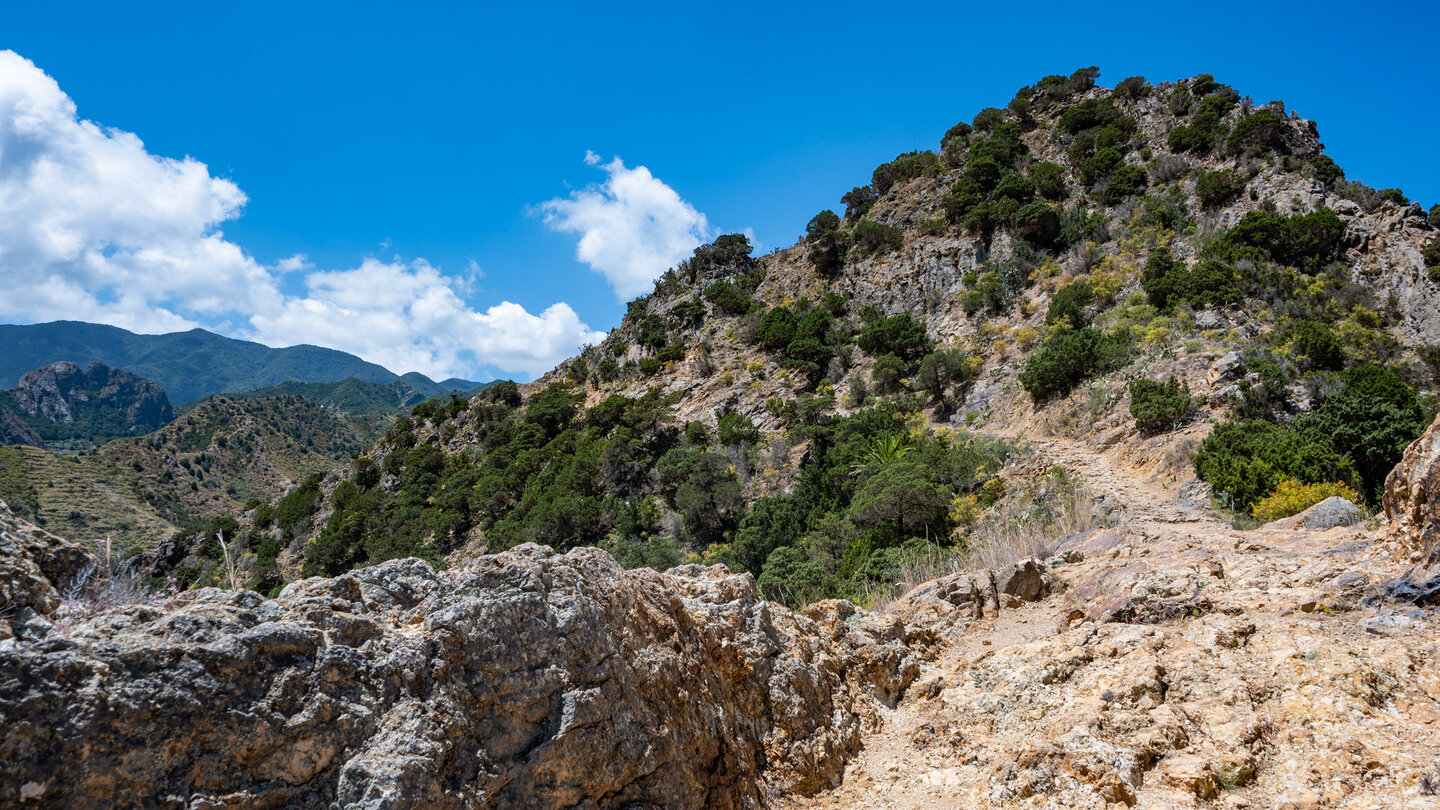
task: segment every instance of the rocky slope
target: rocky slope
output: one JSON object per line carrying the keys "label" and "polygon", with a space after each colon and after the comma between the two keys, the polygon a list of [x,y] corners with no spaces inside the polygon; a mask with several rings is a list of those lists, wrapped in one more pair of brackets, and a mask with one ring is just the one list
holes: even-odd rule
{"label": "rocky slope", "polygon": [[147,433],[174,419],[174,410],[163,390],[150,381],[131,373],[94,362],[82,369],[76,363],[61,361],[28,372],[20,378],[18,386],[0,395],[0,408],[9,413],[0,417],[0,427],[18,422],[28,427],[28,433],[10,430],[0,437],[7,444],[39,444],[32,439],[71,439],[93,442],[115,437]]}
{"label": "rocky slope", "polygon": [[1430,592],[1416,587],[1405,550],[1366,521],[1289,519],[1241,533],[1187,503],[1177,484],[1139,472],[1113,453],[1057,442],[1042,448],[1127,504],[1117,527],[1061,538],[1043,567],[1055,595],[1033,603],[988,604],[974,574],[955,574],[910,592],[889,610],[910,626],[940,628],[940,652],[850,766],[840,789],[783,804],[792,808],[1109,807],[1427,807],[1439,805],[1440,650],[1434,641],[1437,617]]}

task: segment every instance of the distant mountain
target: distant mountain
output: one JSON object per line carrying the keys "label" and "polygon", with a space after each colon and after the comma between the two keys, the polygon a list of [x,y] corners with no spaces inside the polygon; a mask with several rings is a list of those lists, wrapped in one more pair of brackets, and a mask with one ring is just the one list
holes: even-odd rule
{"label": "distant mountain", "polygon": [[41,445],[46,442],[73,440],[86,442],[147,433],[174,419],[174,410],[164,391],[156,384],[133,373],[92,362],[83,370],[74,362],[60,361],[28,372],[22,376],[17,387],[0,394],[0,443]]}
{"label": "distant mountain", "polygon": [[187,403],[211,394],[242,392],[286,382],[335,382],[350,378],[382,384],[400,380],[428,398],[453,390],[470,391],[482,383],[451,378],[439,384],[416,372],[402,376],[348,353],[309,345],[276,349],[252,342],[223,337],[201,329],[160,335],[140,335],[112,326],[71,321],[27,325],[0,325],[0,387],[14,386],[25,372],[62,360],[82,365],[95,362],[132,372],[158,384],[174,403]]}

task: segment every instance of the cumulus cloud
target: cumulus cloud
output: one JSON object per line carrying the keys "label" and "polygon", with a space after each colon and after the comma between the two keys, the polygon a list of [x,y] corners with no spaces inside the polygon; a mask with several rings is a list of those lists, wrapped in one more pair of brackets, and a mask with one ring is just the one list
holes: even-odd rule
{"label": "cumulus cloud", "polygon": [[[319,270],[301,253],[265,267],[225,238],[219,226],[240,215],[247,197],[232,181],[212,176],[205,164],[188,156],[179,160],[151,155],[137,136],[79,118],[73,102],[52,78],[15,52],[0,50],[0,285],[0,320],[23,323],[67,319],[103,322],[140,332],[167,332],[200,326],[278,346],[307,342],[349,351],[402,373],[413,369],[433,377],[483,376],[482,365],[532,375],[548,370],[583,344],[604,337],[586,326],[568,305],[558,302],[537,316],[508,301],[479,312],[462,299],[482,274],[473,262],[464,278],[449,277],[423,260],[384,262],[369,258],[351,270]],[[280,281],[291,274],[304,276],[304,294],[286,295]]]}
{"label": "cumulus cloud", "polygon": [[538,206],[546,224],[558,232],[581,234],[575,256],[607,279],[620,301],[649,292],[656,277],[690,256],[693,250],[712,236],[706,217],[643,166],[627,168],[619,156],[602,165],[598,154],[586,151],[585,164],[598,167],[608,174],[605,182],[572,192],[568,198],[554,198]]}
{"label": "cumulus cloud", "polygon": [[504,302],[481,312],[474,311],[456,293],[457,282],[423,261],[387,263],[368,258],[356,270],[311,272],[305,279],[306,295],[287,298],[277,310],[252,316],[257,338],[266,343],[312,343],[348,351],[394,369],[414,369],[438,378],[483,362],[533,376],[545,372],[584,343],[596,343],[605,336],[588,328],[566,303],[557,303],[535,316],[516,303]]}

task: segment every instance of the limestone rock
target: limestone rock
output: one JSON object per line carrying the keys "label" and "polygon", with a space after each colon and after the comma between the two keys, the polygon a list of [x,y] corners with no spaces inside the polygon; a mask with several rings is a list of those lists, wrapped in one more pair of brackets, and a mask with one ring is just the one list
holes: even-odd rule
{"label": "limestone rock", "polygon": [[1440,416],[1424,433],[1407,448],[1400,462],[1387,476],[1383,504],[1386,515],[1412,544],[1427,552],[1440,547]]}
{"label": "limestone rock", "polygon": [[529,544],[442,574],[419,560],[396,560],[333,579],[303,579],[270,600],[253,593],[203,589],[182,594],[171,611],[147,604],[105,613],[70,628],[66,636],[0,650],[0,806],[17,805],[23,792],[46,806],[113,807],[175,801],[188,806],[385,807],[767,807],[774,792],[808,793],[835,784],[874,716],[872,694],[893,702],[917,674],[901,624],[838,604],[802,615],[760,600],[752,578],[716,568],[624,571],[603,551],[582,548],[563,555]]}
{"label": "limestone rock", "polygon": [[0,641],[13,636],[24,637],[33,621],[57,609],[61,593],[95,560],[81,548],[14,516],[4,503],[0,501]]}
{"label": "limestone rock", "polygon": [[1239,352],[1232,351],[1220,357],[1207,375],[1207,381],[1212,384],[1219,382],[1236,379],[1242,376],[1245,371],[1244,363]]}

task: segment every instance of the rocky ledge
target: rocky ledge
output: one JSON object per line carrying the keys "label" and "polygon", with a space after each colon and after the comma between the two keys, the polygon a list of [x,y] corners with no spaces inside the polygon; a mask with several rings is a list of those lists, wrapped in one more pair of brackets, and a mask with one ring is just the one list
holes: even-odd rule
{"label": "rocky ledge", "polygon": [[[601,550],[580,549],[564,554],[529,545],[439,574],[420,559],[397,560],[337,578],[297,581],[271,601],[255,593],[204,589],[179,595],[166,604],[135,604],[98,613],[33,641],[19,634],[0,643],[0,805],[59,807],[668,807],[752,808],[769,806],[774,795],[812,792],[838,783],[847,760],[876,721],[879,704],[892,704],[919,671],[899,621],[856,611],[846,603],[820,603],[802,615],[760,600],[751,577],[693,565],[666,572],[625,571]],[[49,606],[38,586],[30,610]]]}

